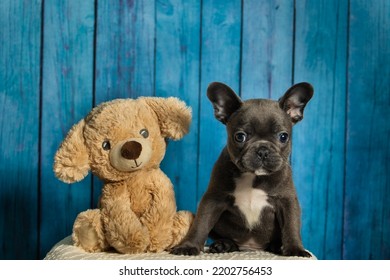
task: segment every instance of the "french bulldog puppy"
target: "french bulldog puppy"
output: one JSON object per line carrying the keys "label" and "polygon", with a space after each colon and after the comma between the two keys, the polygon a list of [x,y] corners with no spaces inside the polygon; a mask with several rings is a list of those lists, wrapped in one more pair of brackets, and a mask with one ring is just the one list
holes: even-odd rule
{"label": "french bulldog puppy", "polygon": [[222,151],[214,166],[208,188],[199,205],[195,219],[188,233],[181,243],[171,250],[171,254],[182,255],[197,255],[203,250],[206,239],[209,235],[214,241],[208,251],[212,253],[219,253],[236,251],[241,249],[264,250],[286,256],[297,256],[308,257],[312,256],[303,248],[300,232],[301,228],[301,216],[300,207],[292,178],[292,173],[289,161],[289,157],[291,150],[291,137],[293,125],[302,120],[305,106],[313,95],[313,87],[307,83],[301,83],[294,85],[277,101],[262,99],[241,100],[229,86],[218,82],[210,83],[207,91],[207,95],[213,106],[216,119],[226,125],[228,138],[226,147]]}

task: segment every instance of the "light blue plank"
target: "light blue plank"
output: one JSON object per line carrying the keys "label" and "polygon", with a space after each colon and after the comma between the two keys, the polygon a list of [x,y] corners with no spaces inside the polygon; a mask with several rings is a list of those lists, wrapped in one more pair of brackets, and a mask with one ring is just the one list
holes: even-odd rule
{"label": "light blue plank", "polygon": [[[147,96],[154,95],[155,87],[154,75],[155,69],[155,5],[154,1],[112,1],[104,0],[102,1],[97,1],[97,15],[95,75],[95,88],[94,105],[117,98],[136,98],[139,96]],[[95,207],[101,192],[102,183],[98,178],[93,177],[93,195],[94,205]]]}
{"label": "light blue plank", "polygon": [[348,75],[348,128],[345,203],[344,259],[390,259],[390,132],[390,35],[389,31],[390,21],[390,1],[382,0],[373,2],[357,0],[350,3],[350,33]]}
{"label": "light blue plank", "polygon": [[154,94],[154,51],[155,21],[155,5],[154,1],[112,1],[105,0],[97,2],[97,27],[96,50],[96,97],[95,95],[96,104],[116,98],[146,96]]}
{"label": "light blue plank", "polygon": [[192,123],[190,129],[190,133],[181,140],[176,142],[171,141],[168,146],[166,156],[162,163],[162,169],[168,176],[174,184],[175,191],[178,208],[189,210],[195,212],[197,205],[196,197],[197,191],[198,144],[199,88],[199,72],[200,64],[199,60],[200,54],[200,2],[196,1],[175,0],[171,1],[163,0],[165,1],[157,1],[156,14],[156,95],[163,97],[175,96],[186,102],[192,109]]}
{"label": "light blue plank", "polygon": [[39,118],[40,43],[41,29],[41,1],[18,1],[8,0],[1,2],[0,9],[0,113],[0,241],[0,259],[37,259],[38,245],[38,206]]}
{"label": "light blue plank", "polygon": [[241,1],[218,1],[204,0],[202,8],[202,25],[201,58],[200,106],[199,125],[199,155],[198,188],[198,201],[200,200],[208,185],[212,168],[226,142],[226,131],[224,125],[215,119],[213,108],[206,95],[206,91],[209,84],[214,81],[219,81],[227,84],[238,93],[240,88],[240,68],[241,26]]}
{"label": "light blue plank", "polygon": [[263,1],[252,0],[243,2],[243,28],[242,51],[241,93],[242,99],[257,98],[268,98],[277,99],[291,86],[292,76],[293,49],[294,5],[294,0],[281,0]]}
{"label": "light blue plank", "polygon": [[294,83],[306,81],[314,85],[314,96],[307,106],[303,121],[294,127],[293,141],[292,164],[294,178],[302,208],[302,215],[303,219],[302,232],[304,245],[320,259],[340,259],[342,255],[342,231],[344,168],[345,158],[344,152],[345,132],[346,81],[348,4],[346,1],[331,1],[327,0],[315,1],[296,1],[295,53],[294,76]]}
{"label": "light blue plank", "polygon": [[92,108],[93,62],[94,6],[94,1],[44,1],[44,30],[42,96],[42,114],[41,165],[41,232],[40,257],[44,257],[48,250],[58,241],[71,233],[74,220],[79,212],[86,210],[91,207],[91,181],[89,176],[81,182],[73,185],[67,185],[56,179],[52,170],[54,155],[61,142],[65,137],[71,127],[85,116]]}

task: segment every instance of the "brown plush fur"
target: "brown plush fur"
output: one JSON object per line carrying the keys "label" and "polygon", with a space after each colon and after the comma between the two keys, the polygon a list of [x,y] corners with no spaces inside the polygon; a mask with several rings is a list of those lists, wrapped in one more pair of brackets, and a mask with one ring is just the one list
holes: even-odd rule
{"label": "brown plush fur", "polygon": [[[144,97],[136,99],[119,99],[103,103],[92,110],[88,116],[73,127],[61,145],[55,156],[54,171],[58,178],[67,183],[80,181],[91,171],[105,182],[102,192],[99,209],[88,210],[79,214],[74,224],[72,237],[75,245],[89,252],[105,251],[111,247],[122,253],[159,252],[172,247],[179,243],[186,234],[193,219],[193,214],[186,211],[177,211],[172,183],[166,175],[160,170],[159,165],[165,154],[166,147],[165,138],[179,139],[187,133],[191,119],[191,111],[184,103],[175,98],[160,98]],[[144,129],[148,129],[148,137],[140,132]],[[136,160],[124,158],[130,155],[135,155]]]}

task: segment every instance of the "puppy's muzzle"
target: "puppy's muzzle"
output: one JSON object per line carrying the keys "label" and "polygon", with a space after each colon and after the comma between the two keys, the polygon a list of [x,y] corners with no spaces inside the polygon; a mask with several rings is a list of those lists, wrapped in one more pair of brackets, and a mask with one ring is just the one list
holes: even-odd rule
{"label": "puppy's muzzle", "polygon": [[283,160],[279,153],[279,150],[272,143],[264,141],[258,141],[249,147],[242,155],[239,162],[243,170],[255,173],[257,175],[268,175],[280,169],[283,164]]}
{"label": "puppy's muzzle", "polygon": [[262,161],[266,160],[269,156],[270,152],[268,148],[264,146],[261,146],[257,151],[256,153],[259,159]]}
{"label": "puppy's muzzle", "polygon": [[113,167],[120,171],[128,172],[129,171],[134,171],[139,169],[149,162],[152,153],[151,144],[148,139],[136,138],[128,139],[124,141],[118,143],[111,149],[110,156],[110,162]]}

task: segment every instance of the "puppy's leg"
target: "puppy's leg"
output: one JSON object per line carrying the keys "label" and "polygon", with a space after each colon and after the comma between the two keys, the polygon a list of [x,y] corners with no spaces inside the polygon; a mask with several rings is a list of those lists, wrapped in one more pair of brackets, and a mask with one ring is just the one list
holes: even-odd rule
{"label": "puppy's leg", "polygon": [[225,253],[230,252],[239,251],[239,248],[237,244],[233,241],[229,239],[217,239],[219,240],[215,240],[214,243],[211,244],[208,251],[210,253]]}
{"label": "puppy's leg", "polygon": [[281,241],[279,240],[273,240],[275,241],[271,241],[265,249],[265,251],[271,252],[271,253],[275,254],[280,255],[282,254],[281,247]]}
{"label": "puppy's leg", "polygon": [[213,198],[215,196],[211,196],[206,193],[203,197],[199,205],[199,207],[193,223],[188,233],[181,243],[173,248],[170,253],[178,255],[197,255],[203,250],[204,244],[206,240],[209,233],[218,220],[220,216],[227,206],[227,203],[222,200],[217,200]]}
{"label": "puppy's leg", "polygon": [[299,204],[296,195],[295,197],[281,198],[279,202],[279,211],[277,211],[277,217],[281,227],[282,250],[282,254],[286,256],[292,256],[311,257],[311,255],[304,249],[301,238],[300,233],[301,225],[300,214],[301,216]]}

